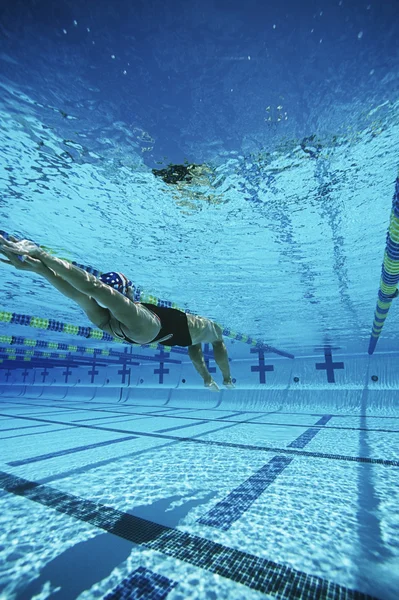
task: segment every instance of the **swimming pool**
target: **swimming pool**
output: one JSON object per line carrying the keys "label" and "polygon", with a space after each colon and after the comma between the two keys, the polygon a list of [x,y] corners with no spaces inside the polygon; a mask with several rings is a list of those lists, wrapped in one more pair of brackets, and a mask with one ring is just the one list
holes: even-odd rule
{"label": "swimming pool", "polygon": [[[383,263],[396,270],[384,257],[398,165],[399,131],[396,53],[397,7],[345,2],[267,4],[212,1],[164,5],[159,0],[79,5],[73,2],[11,3],[2,9],[2,47],[0,51],[1,232],[29,238],[89,273],[120,270],[133,280],[136,300],[179,308],[217,321],[222,327],[236,389],[206,390],[184,347],[123,344],[93,326],[79,307],[38,276],[1,263],[0,348],[1,510],[0,595],[6,599],[139,598],[159,599],[352,598],[396,599],[399,580],[398,493],[399,454],[397,306],[392,300],[373,353],[368,353]],[[202,345],[210,375],[221,385],[211,344]]]}

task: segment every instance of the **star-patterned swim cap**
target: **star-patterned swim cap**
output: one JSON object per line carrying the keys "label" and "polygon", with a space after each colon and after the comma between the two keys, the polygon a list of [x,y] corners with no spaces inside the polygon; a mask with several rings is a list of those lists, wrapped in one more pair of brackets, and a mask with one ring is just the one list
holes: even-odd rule
{"label": "star-patterned swim cap", "polygon": [[128,288],[133,285],[132,282],[126,276],[119,272],[109,272],[102,274],[99,278],[102,282],[106,284],[120,292],[121,294],[126,295]]}

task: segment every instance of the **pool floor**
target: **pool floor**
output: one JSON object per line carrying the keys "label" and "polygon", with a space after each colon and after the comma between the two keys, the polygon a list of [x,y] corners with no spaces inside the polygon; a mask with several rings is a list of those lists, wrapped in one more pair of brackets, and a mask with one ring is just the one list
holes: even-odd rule
{"label": "pool floor", "polygon": [[359,598],[397,599],[399,584],[399,453],[399,415],[385,415],[368,409],[367,415],[317,409],[317,404],[302,411],[263,406],[258,410],[201,407],[200,401],[189,408],[161,406],[149,401],[117,404],[111,398],[98,402],[3,398],[0,407],[1,451],[0,532],[0,597],[9,599],[136,598],[162,599]]}

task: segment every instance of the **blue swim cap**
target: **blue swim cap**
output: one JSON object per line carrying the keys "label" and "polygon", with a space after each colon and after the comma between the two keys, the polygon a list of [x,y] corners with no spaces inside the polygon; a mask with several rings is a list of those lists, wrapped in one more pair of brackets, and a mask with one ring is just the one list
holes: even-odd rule
{"label": "blue swim cap", "polygon": [[132,282],[126,276],[119,272],[109,272],[102,274],[99,278],[102,282],[108,285],[122,294],[126,296],[128,288],[132,286]]}

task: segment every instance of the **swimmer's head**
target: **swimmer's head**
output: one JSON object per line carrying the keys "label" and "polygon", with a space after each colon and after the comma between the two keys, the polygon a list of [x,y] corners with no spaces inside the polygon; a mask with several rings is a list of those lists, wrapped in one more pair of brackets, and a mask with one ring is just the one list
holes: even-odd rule
{"label": "swimmer's head", "polygon": [[119,272],[109,272],[102,274],[99,278],[102,282],[116,290],[125,296],[129,298],[132,294],[131,288],[133,284],[125,275]]}

